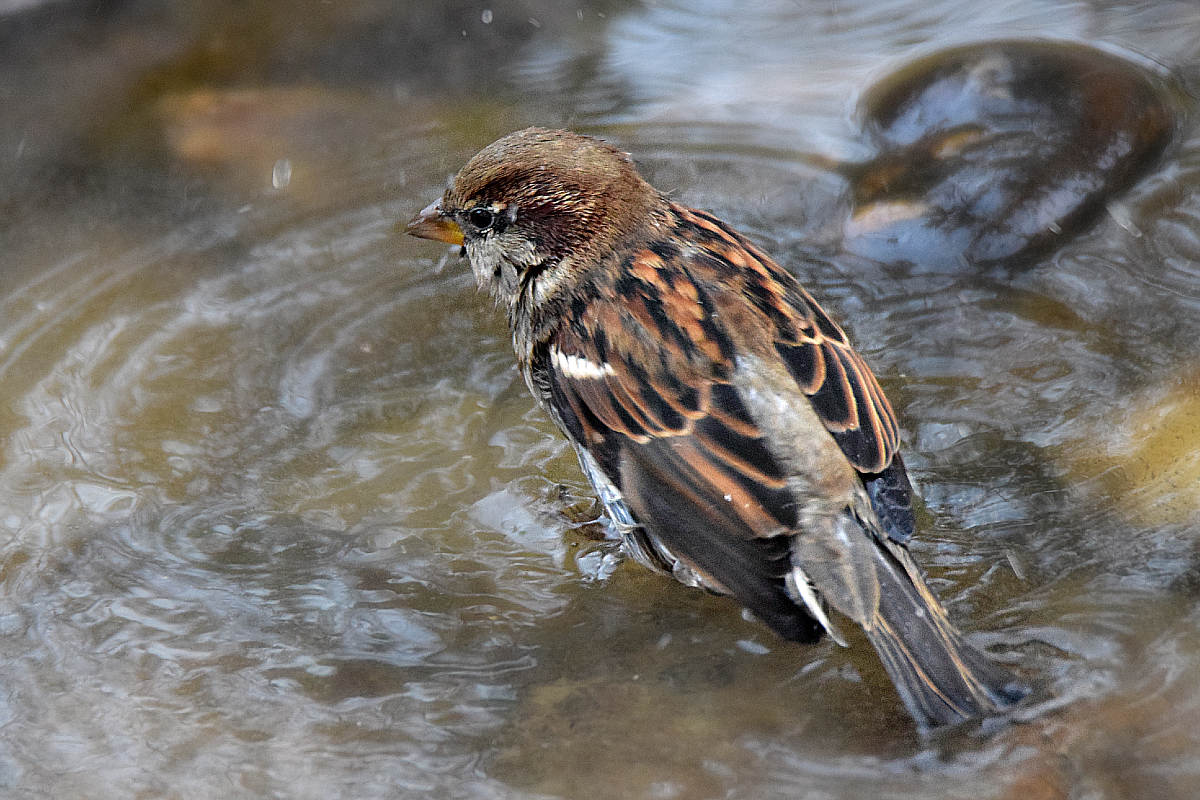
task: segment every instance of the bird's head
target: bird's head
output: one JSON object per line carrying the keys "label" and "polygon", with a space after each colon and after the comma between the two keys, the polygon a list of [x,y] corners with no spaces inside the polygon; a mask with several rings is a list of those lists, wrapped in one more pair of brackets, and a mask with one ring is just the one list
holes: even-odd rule
{"label": "bird's head", "polygon": [[654,209],[663,202],[657,192],[640,177],[628,155],[599,140],[566,131],[530,128],[507,135],[484,148],[461,169],[443,196],[416,215],[405,229],[411,235],[463,246],[479,287],[487,289],[512,315],[520,304],[534,309],[575,286],[582,274],[652,221]]}

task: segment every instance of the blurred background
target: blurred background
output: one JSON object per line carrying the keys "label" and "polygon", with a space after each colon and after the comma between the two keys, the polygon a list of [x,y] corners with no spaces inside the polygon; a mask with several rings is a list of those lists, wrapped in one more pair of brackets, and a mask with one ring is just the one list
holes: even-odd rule
{"label": "blurred background", "polygon": [[[1200,66],[1200,9],[1193,0],[840,0],[516,0],[369,2],[0,0],[0,795],[15,798],[1100,798],[1200,796],[1200,186],[1200,141],[1192,123]],[[501,320],[455,254],[395,232],[473,152],[503,133],[532,124],[572,127],[628,149],[656,187],[732,222],[781,259],[849,330],[898,408],[910,471],[926,502],[914,553],[962,629],[1040,688],[1012,722],[965,726],[921,740],[869,651],[783,643],[727,600],[703,595],[623,562],[597,523],[573,455],[526,394]],[[1030,166],[1024,197],[1091,197],[1089,224],[1018,268],[986,269],[954,257],[934,269],[853,243],[877,218],[855,205],[855,169],[878,156],[880,119],[867,90],[911,63],[964,43],[999,39],[1048,39],[1097,48],[1147,80],[1171,118],[1135,180],[1104,173],[1139,135],[1111,108],[1057,140],[1031,122],[1022,145],[1053,139],[1052,165],[1081,157],[1099,178]],[[1116,94],[1109,74],[1082,68],[1065,80],[1101,104]]]}

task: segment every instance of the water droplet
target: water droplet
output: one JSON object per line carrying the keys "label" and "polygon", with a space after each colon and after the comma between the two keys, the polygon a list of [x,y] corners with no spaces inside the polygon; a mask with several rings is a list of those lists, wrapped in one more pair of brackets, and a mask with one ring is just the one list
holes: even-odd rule
{"label": "water droplet", "polygon": [[282,189],[287,187],[290,183],[292,172],[292,167],[289,159],[280,159],[275,162],[272,171],[272,186],[276,189]]}
{"label": "water droplet", "polygon": [[755,655],[763,655],[770,652],[770,648],[760,643],[744,639],[736,641],[736,646],[744,652]]}

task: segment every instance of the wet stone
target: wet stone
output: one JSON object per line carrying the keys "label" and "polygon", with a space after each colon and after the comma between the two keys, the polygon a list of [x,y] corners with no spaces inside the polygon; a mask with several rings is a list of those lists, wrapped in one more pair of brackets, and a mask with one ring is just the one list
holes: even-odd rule
{"label": "wet stone", "polygon": [[850,212],[844,226],[844,250],[878,261],[938,271],[964,267],[1028,267],[1094,223],[1112,198],[1148,173],[1173,140],[1178,116],[1168,78],[1123,58],[1079,44],[999,40],[945,50],[916,61],[883,79],[865,94],[860,112],[879,155],[845,169],[850,181]]}

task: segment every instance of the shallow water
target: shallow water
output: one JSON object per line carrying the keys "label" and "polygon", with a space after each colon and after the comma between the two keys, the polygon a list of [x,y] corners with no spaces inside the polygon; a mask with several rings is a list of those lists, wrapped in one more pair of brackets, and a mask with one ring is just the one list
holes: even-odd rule
{"label": "shallow water", "polygon": [[[170,11],[134,2],[99,12],[83,3],[0,4],[0,245],[0,788],[9,797],[977,798],[1194,797],[1200,794],[1200,381],[1200,138],[1187,123],[1166,160],[1067,247],[1018,275],[899,271],[836,253],[836,203],[845,186],[821,161],[864,157],[855,104],[870,83],[913,58],[972,39],[1038,36],[1102,45],[1192,76],[1200,65],[1200,13],[1192,2],[684,2],[332,4],[298,16],[293,4],[209,2]],[[863,649],[784,644],[726,600],[702,595],[622,562],[592,519],[587,488],[568,449],[526,394],[500,320],[457,259],[395,232],[480,145],[524,124],[562,125],[605,136],[632,152],[653,184],[735,223],[793,268],[850,330],[900,412],[909,467],[927,505],[915,552],[953,615],[977,642],[1040,686],[1014,722],[917,737],[879,667]]]}

